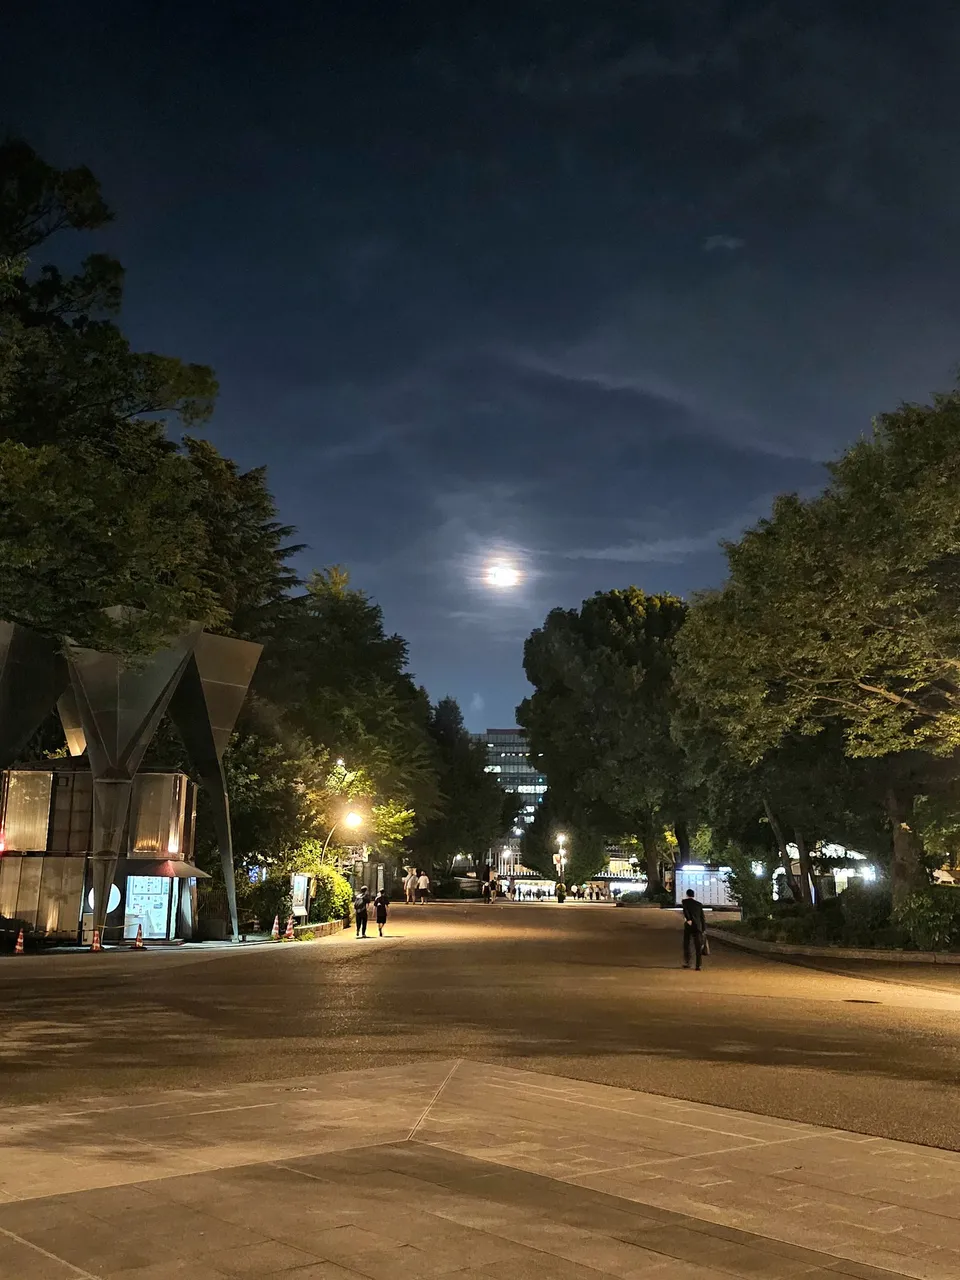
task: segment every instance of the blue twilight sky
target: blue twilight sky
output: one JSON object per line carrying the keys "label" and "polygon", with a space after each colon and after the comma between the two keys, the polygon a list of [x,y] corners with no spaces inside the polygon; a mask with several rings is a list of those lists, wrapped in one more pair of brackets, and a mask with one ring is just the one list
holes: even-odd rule
{"label": "blue twilight sky", "polygon": [[[817,489],[825,460],[868,427],[872,413],[951,384],[960,352],[960,9],[945,3],[699,0],[475,3],[85,3],[42,3],[5,15],[0,64],[0,127],[23,134],[55,164],[89,163],[119,216],[95,244],[118,253],[129,269],[125,324],[137,344],[215,365],[223,389],[210,437],[246,467],[266,462],[282,515],[310,546],[301,568],[342,562],[410,643],[412,668],[434,697],[458,696],[472,726],[509,725],[524,691],[521,640],[549,609],[627,583],[686,594],[723,578],[717,541],[759,518],[777,491]],[[499,555],[525,566],[523,589],[497,595],[477,583],[482,564]]]}

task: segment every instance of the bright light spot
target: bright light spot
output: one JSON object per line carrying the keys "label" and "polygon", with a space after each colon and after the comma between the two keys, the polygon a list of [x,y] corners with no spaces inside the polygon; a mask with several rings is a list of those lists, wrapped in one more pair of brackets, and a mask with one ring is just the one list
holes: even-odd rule
{"label": "bright light spot", "polygon": [[498,589],[511,589],[520,583],[522,575],[518,568],[505,561],[494,561],[488,565],[485,574],[485,580],[488,585]]}
{"label": "bright light spot", "polygon": [[558,833],[556,837],[557,844],[562,847],[565,842],[567,838],[564,833]]}
{"label": "bright light spot", "polygon": [[876,880],[876,871],[873,867],[867,866],[862,869],[861,874],[862,879],[867,882],[872,882]]}
{"label": "bright light spot", "polygon": [[348,812],[344,818],[344,822],[347,827],[355,829],[361,825],[363,821],[363,817],[359,813],[353,812]]}
{"label": "bright light spot", "polygon": [[[119,906],[121,899],[120,891],[116,884],[112,884],[109,893],[107,910],[108,914],[113,912]],[[88,909],[91,913],[94,909],[94,890],[91,888],[88,893],[87,898]]]}
{"label": "bright light spot", "polygon": [[752,870],[755,876],[759,877],[763,877],[765,873],[765,864],[761,861],[753,861],[751,864]]}
{"label": "bright light spot", "polygon": [[344,762],[343,758],[338,758],[336,762],[338,767],[343,768],[344,766]]}

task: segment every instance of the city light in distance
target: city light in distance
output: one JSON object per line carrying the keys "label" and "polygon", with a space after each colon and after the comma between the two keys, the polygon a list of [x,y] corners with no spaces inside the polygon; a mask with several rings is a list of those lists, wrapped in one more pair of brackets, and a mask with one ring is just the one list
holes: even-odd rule
{"label": "city light in distance", "polygon": [[510,589],[520,584],[522,576],[521,571],[515,566],[506,561],[498,560],[492,562],[486,567],[485,580],[488,585],[497,589]]}

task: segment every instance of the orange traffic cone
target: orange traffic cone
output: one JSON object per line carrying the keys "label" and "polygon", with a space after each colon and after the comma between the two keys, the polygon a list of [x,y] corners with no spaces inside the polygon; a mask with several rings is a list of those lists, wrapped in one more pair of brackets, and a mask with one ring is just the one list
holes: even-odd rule
{"label": "orange traffic cone", "polygon": [[142,929],[142,925],[138,924],[137,934],[132,949],[139,950],[146,950],[143,938]]}
{"label": "orange traffic cone", "polygon": [[279,918],[277,914],[275,918],[272,929],[271,936],[272,940],[279,940],[280,935],[279,926]]}
{"label": "orange traffic cone", "polygon": [[99,929],[93,929],[93,939],[90,948],[90,952],[102,952],[103,948],[101,944]]}
{"label": "orange traffic cone", "polygon": [[24,954],[24,931],[22,926],[19,931],[15,946],[14,954],[19,955]]}
{"label": "orange traffic cone", "polygon": [[294,918],[291,914],[288,918],[286,929],[284,936],[284,940],[295,940],[294,927]]}

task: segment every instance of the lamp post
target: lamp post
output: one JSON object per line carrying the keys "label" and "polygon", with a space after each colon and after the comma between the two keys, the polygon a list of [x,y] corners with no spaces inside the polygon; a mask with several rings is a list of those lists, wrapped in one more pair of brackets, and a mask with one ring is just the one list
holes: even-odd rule
{"label": "lamp post", "polygon": [[342,824],[351,829],[356,829],[363,823],[363,819],[362,815],[354,811],[349,811],[331,827],[323,846],[321,856],[321,864],[324,862],[326,853],[333,835]]}
{"label": "lamp post", "polygon": [[558,852],[556,861],[559,871],[560,882],[565,883],[565,870],[566,856],[565,847],[567,836],[563,833],[558,833],[556,837],[558,848]]}

